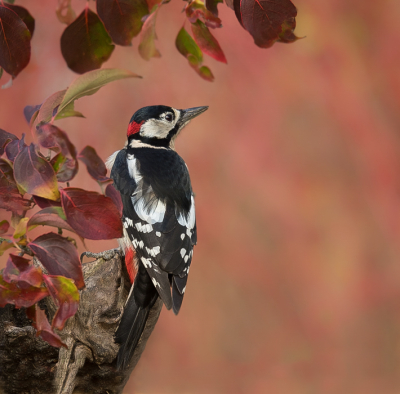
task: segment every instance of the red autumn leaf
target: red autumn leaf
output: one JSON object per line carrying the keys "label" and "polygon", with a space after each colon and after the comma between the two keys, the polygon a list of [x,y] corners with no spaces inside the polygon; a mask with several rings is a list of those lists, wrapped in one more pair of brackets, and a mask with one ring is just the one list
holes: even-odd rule
{"label": "red autumn leaf", "polygon": [[43,287],[38,287],[30,286],[26,288],[22,288],[16,283],[7,283],[0,274],[0,307],[3,307],[7,304],[14,304],[18,308],[25,307],[29,307],[34,304],[38,302],[45,297],[49,295],[48,290]]}
{"label": "red autumn leaf", "polygon": [[29,209],[30,205],[30,201],[23,198],[19,193],[17,188],[12,186],[8,187],[0,187],[0,208],[7,210],[7,211],[18,212]]}
{"label": "red autumn leaf", "polygon": [[[256,45],[263,48],[271,47],[276,41],[280,41],[280,36],[284,29],[289,29],[292,33],[296,25],[295,18],[297,14],[296,8],[290,0],[277,0],[273,2],[269,0],[234,0],[234,6],[236,17],[242,25],[252,36]],[[290,40],[290,35],[286,33],[283,42],[292,42],[298,39],[294,34]]]}
{"label": "red autumn leaf", "polygon": [[130,45],[133,37],[137,36],[141,30],[143,23],[142,18],[150,13],[146,0],[97,0],[97,12],[104,25],[114,42],[119,45],[126,46]]}
{"label": "red autumn leaf", "polygon": [[84,238],[97,240],[119,238],[122,236],[122,224],[120,214],[116,206],[110,198],[95,192],[91,192],[76,188],[66,188],[61,190],[61,201],[68,222],[78,235]]}
{"label": "red autumn leaf", "polygon": [[63,329],[67,319],[75,315],[79,305],[79,293],[76,286],[72,280],[61,276],[44,275],[44,281],[49,292],[58,308],[52,322],[52,327],[61,330]]}
{"label": "red autumn leaf", "polygon": [[18,138],[13,134],[9,133],[2,129],[0,129],[0,156],[3,155],[5,146],[10,142],[14,140],[18,140]]}
{"label": "red autumn leaf", "polygon": [[2,235],[6,233],[7,233],[8,230],[10,225],[9,224],[7,220],[4,220],[0,222],[0,235]]}
{"label": "red autumn leaf", "polygon": [[119,192],[117,191],[113,185],[114,184],[108,184],[105,190],[105,194],[106,196],[111,198],[117,208],[119,212],[120,216],[122,216],[123,207],[122,202],[121,196]]}
{"label": "red autumn leaf", "polygon": [[206,0],[205,3],[207,10],[209,10],[214,16],[218,17],[218,9],[217,7],[218,3],[222,3],[224,1],[222,0]]}
{"label": "red autumn leaf", "polygon": [[216,60],[225,63],[227,63],[225,56],[218,42],[204,23],[197,19],[197,22],[191,25],[193,34],[196,42],[199,46],[203,52],[207,54]]}
{"label": "red autumn leaf", "polygon": [[50,163],[42,157],[37,154],[35,144],[23,147],[16,157],[14,163],[14,177],[18,185],[28,193],[53,200],[57,200],[59,197],[58,185],[56,175]]}
{"label": "red autumn leaf", "polygon": [[32,38],[35,27],[35,21],[34,19],[27,9],[18,5],[8,4],[5,6],[10,9],[16,13],[22,20],[25,24],[29,31]]}
{"label": "red autumn leaf", "polygon": [[27,225],[28,228],[33,225],[46,225],[59,228],[65,229],[74,232],[70,225],[66,221],[66,217],[61,207],[52,206],[43,209],[32,216],[29,221]]}
{"label": "red autumn leaf", "polygon": [[61,275],[74,280],[78,288],[84,288],[84,283],[81,265],[76,247],[66,239],[59,235],[54,233],[47,233],[37,238],[28,244],[28,246],[37,257],[41,263],[46,269],[50,275]]}
{"label": "red autumn leaf", "polygon": [[15,158],[21,149],[27,146],[26,145],[24,141],[25,135],[24,133],[19,141],[18,139],[17,139],[10,142],[5,146],[5,152],[7,157],[10,161],[14,162]]}
{"label": "red autumn leaf", "polygon": [[23,112],[24,112],[24,116],[29,126],[34,120],[35,120],[41,107],[41,104],[34,106],[27,105],[29,106],[25,106]]}
{"label": "red autumn leaf", "polygon": [[[11,254],[10,254],[5,267],[2,273],[2,276],[4,280],[8,283],[16,282],[16,280],[20,272],[19,270],[14,263],[11,258]],[[22,257],[13,255],[15,257],[19,257],[21,260],[21,264],[25,264],[24,265],[26,269],[29,265],[29,260]]]}
{"label": "red autumn leaf", "polygon": [[157,6],[156,8],[146,19],[143,26],[140,38],[139,53],[143,59],[148,60],[153,57],[159,58],[161,55],[159,51],[155,45],[155,39],[157,38],[155,28],[157,14],[160,7],[161,6]]}
{"label": "red autumn leaf", "polygon": [[94,148],[90,146],[86,146],[78,155],[78,159],[85,163],[86,166],[89,173],[95,180],[100,181],[104,181],[108,179],[106,176],[107,170],[103,161],[97,154]]}
{"label": "red autumn leaf", "polygon": [[52,347],[59,347],[64,346],[62,347],[68,348],[66,344],[62,342],[61,338],[53,331],[47,319],[45,312],[36,305],[36,314],[35,319],[33,324],[37,331],[37,335],[42,337],[42,339],[49,343]]}
{"label": "red autumn leaf", "polygon": [[101,67],[104,62],[109,59],[114,49],[114,45],[112,45],[111,38],[105,29],[103,24],[96,13],[92,12],[87,6],[72,24],[70,24],[64,31],[61,37],[61,48],[62,54],[69,68],[75,72],[81,74]]}
{"label": "red autumn leaf", "polygon": [[49,207],[55,206],[57,207],[61,207],[61,202],[51,200],[41,197],[33,195],[33,199],[36,204],[37,205],[42,209]]}
{"label": "red autumn leaf", "polygon": [[[188,20],[192,23],[196,23],[197,20],[204,22],[207,27],[213,28],[217,28],[222,27],[221,20],[210,11],[206,7],[202,1],[198,0],[195,0],[188,4],[186,8],[186,13]],[[217,9],[215,3],[215,11]]]}
{"label": "red autumn leaf", "polygon": [[40,287],[43,282],[43,275],[41,269],[38,268],[32,265],[29,260],[17,255],[10,254],[3,272],[3,278],[6,282],[11,283],[17,283],[18,287],[22,289],[26,289],[32,286],[35,287]]}
{"label": "red autumn leaf", "polygon": [[0,31],[0,67],[4,69],[9,74],[14,78],[28,65],[30,59],[31,47],[30,48],[31,34],[26,25],[20,17],[4,3],[0,3],[0,22],[1,26]]}

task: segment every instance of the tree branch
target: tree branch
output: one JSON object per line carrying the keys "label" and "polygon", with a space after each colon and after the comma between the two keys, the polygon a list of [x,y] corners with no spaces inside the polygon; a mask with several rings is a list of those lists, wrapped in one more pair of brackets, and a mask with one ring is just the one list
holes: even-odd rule
{"label": "tree branch", "polygon": [[[36,335],[36,331],[32,326],[23,309],[19,310],[10,305],[0,309],[0,390],[0,394],[84,394],[120,394],[140,358],[142,353],[158,319],[163,304],[159,299],[151,310],[145,328],[128,369],[117,372],[115,361],[118,349],[113,337],[122,315],[123,308],[129,292],[130,284],[127,274],[119,254],[110,260],[99,259],[83,265],[83,270],[86,287],[80,293],[80,304],[77,314],[68,320],[63,330],[58,332],[64,343],[68,344],[68,349],[63,348],[59,349],[53,347]],[[50,296],[40,302],[41,309],[45,309],[50,322],[56,310],[56,306]]]}

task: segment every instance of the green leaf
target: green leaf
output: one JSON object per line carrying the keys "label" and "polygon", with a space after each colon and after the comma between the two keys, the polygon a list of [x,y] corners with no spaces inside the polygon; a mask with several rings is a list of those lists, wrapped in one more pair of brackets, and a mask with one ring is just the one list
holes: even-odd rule
{"label": "green leaf", "polygon": [[76,78],[68,88],[62,101],[58,109],[58,112],[62,112],[69,104],[78,99],[85,96],[91,95],[97,92],[100,88],[113,81],[128,78],[141,78],[140,76],[128,70],[116,69],[101,69],[90,71]]}
{"label": "green leaf", "polygon": [[176,41],[176,46],[178,50],[182,55],[186,57],[190,55],[194,56],[201,64],[203,58],[202,51],[193,39],[185,29],[186,28],[182,27],[177,36]]}
{"label": "green leaf", "polygon": [[210,69],[207,66],[203,66],[199,69],[199,73],[202,78],[211,82],[214,80],[214,77]]}
{"label": "green leaf", "polygon": [[63,119],[69,117],[78,117],[85,118],[85,117],[81,112],[75,111],[74,106],[74,102],[72,102],[64,108],[61,112],[58,112],[55,118],[55,120]]}
{"label": "green leaf", "polygon": [[[185,29],[183,26],[176,39],[176,46],[178,50],[182,55],[186,57],[188,61],[190,66],[204,79],[211,82],[215,79],[209,68],[205,66],[201,67],[203,59],[203,55],[201,49]],[[203,22],[197,21],[201,23]]]}
{"label": "green leaf", "polygon": [[29,218],[25,217],[27,218],[22,218],[15,229],[13,236],[14,239],[17,239],[25,235],[27,230],[27,224],[29,220]]}

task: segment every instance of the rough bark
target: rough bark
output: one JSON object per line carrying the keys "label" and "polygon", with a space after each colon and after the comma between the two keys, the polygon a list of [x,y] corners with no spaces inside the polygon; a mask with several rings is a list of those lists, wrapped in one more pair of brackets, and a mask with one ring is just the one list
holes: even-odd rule
{"label": "rough bark", "polygon": [[[58,332],[63,341],[68,345],[68,349],[63,348],[59,349],[53,347],[36,335],[36,331],[32,326],[23,309],[19,310],[10,305],[0,309],[0,394],[120,394],[134,368],[139,360],[148,339],[158,319],[163,303],[159,299],[151,311],[143,333],[128,369],[121,371],[115,369],[118,346],[114,342],[113,335],[119,323],[130,285],[128,277],[120,258],[117,254],[110,260],[99,259],[83,265],[83,269],[86,287],[80,293],[80,306],[75,316],[69,319],[63,330]],[[56,308],[51,298],[47,297],[40,304],[51,320]]]}

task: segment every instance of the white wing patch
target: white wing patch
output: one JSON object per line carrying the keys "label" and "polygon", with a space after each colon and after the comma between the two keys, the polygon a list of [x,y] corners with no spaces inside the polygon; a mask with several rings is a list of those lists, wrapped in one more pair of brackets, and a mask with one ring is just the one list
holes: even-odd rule
{"label": "white wing patch", "polygon": [[[157,203],[151,204],[150,208],[145,202],[142,192],[142,188],[140,183],[142,182],[143,176],[141,175],[137,165],[137,161],[134,155],[127,155],[127,161],[128,169],[130,176],[134,179],[137,186],[136,190],[133,194],[131,198],[132,203],[137,214],[142,220],[147,222],[149,226],[144,225],[141,229],[137,228],[137,230],[145,233],[153,230],[151,224],[163,222],[166,209],[166,205],[162,201],[158,200]],[[151,186],[145,191],[148,193],[153,193]]]}
{"label": "white wing patch", "polygon": [[192,194],[191,199],[191,206],[187,219],[186,219],[184,215],[180,214],[177,214],[177,219],[179,224],[188,228],[189,230],[194,228],[195,222],[195,207],[194,198]]}
{"label": "white wing patch", "polygon": [[146,206],[143,198],[137,200],[133,195],[132,197],[132,201],[135,210],[138,216],[143,220],[150,224],[158,223],[163,221],[166,210],[166,205],[158,199],[158,203],[151,208],[150,209]]}

